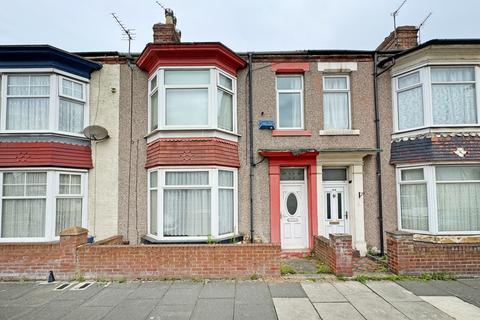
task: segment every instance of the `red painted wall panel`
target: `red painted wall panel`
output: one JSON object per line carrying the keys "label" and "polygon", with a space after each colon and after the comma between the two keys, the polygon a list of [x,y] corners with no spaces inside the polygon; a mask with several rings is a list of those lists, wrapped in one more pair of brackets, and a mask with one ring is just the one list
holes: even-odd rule
{"label": "red painted wall panel", "polygon": [[147,158],[146,169],[157,166],[176,165],[215,165],[233,167],[240,167],[238,152],[238,143],[217,138],[166,138],[153,141],[147,145]]}
{"label": "red painted wall panel", "polygon": [[88,169],[93,167],[91,153],[91,148],[88,146],[69,144],[56,142],[0,142],[0,167],[57,167],[80,168]]}

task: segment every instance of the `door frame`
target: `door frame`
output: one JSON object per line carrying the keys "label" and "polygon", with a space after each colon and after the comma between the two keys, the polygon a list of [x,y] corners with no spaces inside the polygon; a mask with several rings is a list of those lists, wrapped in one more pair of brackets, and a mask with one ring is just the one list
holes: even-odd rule
{"label": "door frame", "polygon": [[307,171],[306,188],[307,186],[308,208],[308,238],[309,248],[312,249],[314,244],[314,237],[318,235],[317,202],[317,163],[316,159],[319,151],[306,151],[300,154],[295,154],[290,151],[261,151],[260,155],[269,159],[269,181],[270,203],[270,243],[281,244],[280,231],[280,167],[306,167]]}
{"label": "door frame", "polygon": [[[302,168],[304,171],[304,180],[292,180],[280,181],[280,196],[279,201],[280,201],[279,205],[280,211],[279,210],[280,220],[280,244],[283,250],[301,250],[309,248],[309,218],[308,199],[309,197],[307,189],[307,167],[289,167],[283,166],[279,169]],[[305,210],[304,218],[305,220],[304,225],[304,229],[303,231],[305,236],[303,246],[302,248],[288,249],[290,248],[283,249],[282,244],[282,214],[281,209],[282,211],[283,200],[281,194],[282,189],[282,185],[285,186],[291,185],[296,186],[296,185],[301,186],[302,191],[305,198],[302,202],[303,210]]]}
{"label": "door frame", "polygon": [[[326,189],[328,188],[332,188],[339,187],[343,188],[344,197],[343,201],[344,205],[344,210],[347,214],[348,218],[344,217],[346,234],[351,234],[350,229],[350,219],[348,189],[348,182],[346,181],[327,181],[322,183],[323,185],[323,195],[321,196],[325,197]],[[324,216],[322,217],[326,224],[327,219],[326,218],[326,211],[323,209],[322,208],[322,212],[324,212]],[[326,206],[325,199],[324,202],[324,206]],[[325,231],[326,231],[327,224],[326,226],[325,224]],[[327,238],[328,236],[329,235],[325,232]],[[348,171],[347,174],[348,176]]]}

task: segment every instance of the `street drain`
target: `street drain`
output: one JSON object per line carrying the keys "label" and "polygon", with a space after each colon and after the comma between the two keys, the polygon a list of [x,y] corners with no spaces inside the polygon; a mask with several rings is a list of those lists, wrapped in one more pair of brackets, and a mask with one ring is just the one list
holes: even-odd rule
{"label": "street drain", "polygon": [[70,286],[72,285],[69,283],[62,283],[62,284],[54,289],[56,291],[60,291],[64,290]]}
{"label": "street drain", "polygon": [[84,282],[77,284],[77,285],[70,289],[71,290],[84,290],[88,289],[91,285],[93,285],[94,282]]}

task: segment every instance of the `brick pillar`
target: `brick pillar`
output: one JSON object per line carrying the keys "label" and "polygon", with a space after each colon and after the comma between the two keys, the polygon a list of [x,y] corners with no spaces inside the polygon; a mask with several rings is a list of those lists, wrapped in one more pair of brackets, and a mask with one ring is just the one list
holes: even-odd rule
{"label": "brick pillar", "polygon": [[413,234],[401,231],[396,231],[392,232],[386,232],[387,249],[388,263],[388,269],[392,272],[396,274],[401,274],[408,273],[409,267],[409,260],[413,255]]}
{"label": "brick pillar", "polygon": [[353,255],[352,244],[352,236],[348,234],[330,234],[330,242],[333,249],[333,271],[336,275],[347,276],[353,276],[353,263],[352,259]]}
{"label": "brick pillar", "polygon": [[71,227],[64,230],[60,233],[60,251],[58,271],[67,274],[74,274],[77,268],[77,253],[76,251],[79,246],[87,244],[87,240],[88,230],[84,228],[78,227]]}

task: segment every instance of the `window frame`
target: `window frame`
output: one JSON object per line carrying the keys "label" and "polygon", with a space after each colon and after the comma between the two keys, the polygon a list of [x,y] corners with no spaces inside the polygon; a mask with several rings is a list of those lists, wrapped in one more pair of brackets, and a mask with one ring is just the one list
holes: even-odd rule
{"label": "window frame", "polygon": [[[324,130],[352,130],[352,106],[351,93],[350,74],[325,74],[322,78],[323,98],[322,100],[323,122],[322,126]],[[344,93],[347,92],[348,124],[348,128],[331,128],[325,129],[325,120],[324,97],[325,93]],[[326,78],[346,78],[347,89],[326,89],[325,82]]]}
{"label": "window frame", "polygon": [[[42,167],[34,168],[25,168],[20,167],[16,168],[5,168],[0,171],[0,243],[23,242],[46,242],[57,241],[61,238],[55,235],[56,231],[56,204],[57,198],[68,198],[72,197],[77,198],[82,197],[82,227],[87,228],[88,210],[88,174],[87,170],[60,168],[46,168]],[[47,174],[46,187],[46,209],[45,224],[44,228],[45,233],[45,237],[15,237],[5,238],[1,237],[2,231],[3,192],[3,178],[5,172],[44,172]],[[67,174],[72,175],[76,174],[81,176],[81,195],[60,195],[59,188],[60,174]],[[25,198],[23,197],[7,197],[10,199]],[[42,198],[37,196],[28,198]]]}
{"label": "window frame", "polygon": [[[437,192],[436,187],[438,182],[436,178],[436,174],[435,169],[438,167],[457,167],[480,166],[480,162],[467,163],[428,163],[412,165],[403,165],[396,167],[396,185],[397,207],[397,222],[399,230],[418,234],[441,235],[475,235],[480,234],[480,230],[476,231],[439,231],[438,224],[437,199]],[[401,220],[401,210],[400,185],[405,184],[417,184],[420,182],[425,183],[427,188],[428,222],[428,230],[418,230],[403,228]],[[424,175],[424,180],[417,180],[405,182],[401,182],[401,171],[410,169],[423,169]],[[447,183],[465,183],[479,182],[480,180],[466,180],[462,181],[448,181]]]}
{"label": "window frame", "polygon": [[[148,212],[147,227],[147,236],[158,241],[169,242],[183,242],[206,241],[210,238],[216,240],[221,240],[231,238],[238,234],[238,169],[229,167],[214,166],[204,167],[197,166],[193,167],[157,167],[148,170],[147,188],[148,192],[147,207]],[[211,210],[210,223],[210,235],[204,236],[164,236],[163,231],[163,206],[164,190],[171,190],[174,189],[210,189],[210,206]],[[233,172],[234,208],[233,213],[234,229],[232,233],[219,234],[219,215],[218,208],[219,200],[218,189],[228,189],[229,187],[219,186],[218,181],[219,171],[228,171]],[[204,172],[208,172],[208,185],[165,185],[165,177],[167,172]],[[157,188],[153,188],[157,190],[157,235],[151,234],[150,199],[151,190],[150,183],[151,172],[157,171]]]}
{"label": "window frame", "polygon": [[[276,101],[276,121],[277,125],[275,129],[288,131],[289,130],[302,130],[305,128],[304,117],[304,74],[276,74],[275,79]],[[281,93],[300,93],[300,127],[280,127],[280,105],[279,99]],[[301,89],[278,89],[278,78],[287,78],[289,77],[299,77],[301,80]]]}
{"label": "window frame", "polygon": [[[407,133],[413,131],[429,128],[451,128],[474,127],[480,127],[480,67],[473,64],[425,64],[393,75],[391,84],[392,98],[394,133],[397,134]],[[475,79],[474,81],[454,82],[446,82],[449,83],[470,83],[475,85],[475,98],[477,122],[470,124],[434,124],[433,117],[433,113],[432,84],[442,84],[439,82],[432,82],[431,77],[431,69],[436,67],[455,68],[473,67]],[[398,89],[398,82],[399,78],[415,73],[415,72],[419,72],[420,78],[420,84],[422,88],[423,109],[424,119],[422,126],[399,130],[398,115],[398,92],[413,88],[418,85],[413,85],[402,89]]]}
{"label": "window frame", "polygon": [[[161,67],[151,74],[148,80],[148,130],[149,134],[159,131],[170,131],[215,130],[224,132],[230,134],[237,134],[237,78],[215,66],[173,66],[169,67]],[[166,89],[208,89],[208,107],[207,124],[203,125],[167,125],[165,116],[166,112]],[[210,80],[209,84],[191,85],[165,85],[165,71],[177,71],[188,71],[209,70]],[[231,131],[224,129],[218,127],[218,113],[217,90],[222,90],[232,94],[232,116],[233,130]],[[152,130],[152,113],[151,96],[157,90],[158,94],[158,127]],[[220,74],[232,80],[232,90],[224,87],[219,84]],[[157,87],[152,89],[151,81],[157,75]]]}
{"label": "window frame", "polygon": [[[1,86],[0,87],[0,133],[55,133],[63,135],[80,137],[84,138],[83,132],[77,133],[59,130],[60,99],[64,99],[79,103],[80,102],[84,104],[84,109],[83,128],[89,126],[89,89],[90,83],[89,79],[77,76],[57,69],[45,68],[39,68],[37,69],[0,69]],[[26,75],[30,76],[45,75],[50,76],[49,109],[48,128],[39,130],[28,130],[6,129],[7,103],[7,99],[17,97],[19,98],[27,96],[7,96],[8,75]],[[63,79],[81,84],[83,87],[83,99],[74,98],[63,94],[61,84]],[[41,96],[46,98],[48,96]]]}

